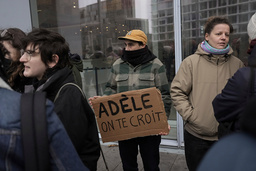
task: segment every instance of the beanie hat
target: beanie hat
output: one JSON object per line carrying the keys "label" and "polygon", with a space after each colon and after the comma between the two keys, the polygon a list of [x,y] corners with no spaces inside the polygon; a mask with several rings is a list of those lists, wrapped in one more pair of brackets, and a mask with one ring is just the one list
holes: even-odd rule
{"label": "beanie hat", "polygon": [[252,40],[256,39],[256,12],[251,18],[248,24],[247,29],[248,35],[251,40]]}
{"label": "beanie hat", "polygon": [[127,36],[122,36],[118,37],[118,39],[123,40],[130,40],[134,41],[141,42],[144,44],[148,43],[147,42],[147,37],[143,31],[139,30],[133,30],[129,31],[126,35]]}

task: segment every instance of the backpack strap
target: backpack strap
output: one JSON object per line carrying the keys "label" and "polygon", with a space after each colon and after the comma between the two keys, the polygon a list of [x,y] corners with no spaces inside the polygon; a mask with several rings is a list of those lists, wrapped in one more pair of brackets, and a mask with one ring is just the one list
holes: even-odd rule
{"label": "backpack strap", "polygon": [[45,105],[46,103],[46,94],[43,92],[38,92],[36,93],[25,93],[21,95],[21,101],[20,105],[21,113],[21,131],[23,146],[25,166],[25,171],[36,171],[34,170],[41,171],[50,170],[49,149],[48,141],[47,126]]}
{"label": "backpack strap", "polygon": [[[57,93],[55,97],[54,102],[56,101],[59,96],[59,95],[61,91],[65,86],[72,85],[78,88],[82,94],[85,100],[86,100],[86,97],[83,91],[79,86],[74,83],[70,83],[72,82],[68,83],[67,83],[61,86],[61,87]],[[105,158],[103,151],[100,145],[100,151],[102,155],[105,166],[107,171],[109,171],[109,169],[106,161]]]}
{"label": "backpack strap", "polygon": [[71,83],[67,83],[61,86],[61,87],[57,93],[54,99],[54,103],[56,101],[59,96],[60,93],[63,88],[68,85],[72,85],[78,88],[85,99],[86,99],[85,95],[83,91],[77,84],[70,82]]}

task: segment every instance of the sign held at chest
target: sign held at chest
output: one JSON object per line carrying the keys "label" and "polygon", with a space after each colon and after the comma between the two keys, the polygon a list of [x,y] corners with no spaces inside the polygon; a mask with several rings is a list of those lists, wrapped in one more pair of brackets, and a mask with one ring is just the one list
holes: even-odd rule
{"label": "sign held at chest", "polygon": [[169,133],[167,119],[160,91],[155,88],[148,88],[144,89],[124,92],[108,96],[104,96],[96,99],[92,101],[93,108],[95,113],[98,125],[102,138],[102,142],[110,142],[124,140],[133,138],[138,137],[142,137],[150,135],[156,135],[162,132]]}

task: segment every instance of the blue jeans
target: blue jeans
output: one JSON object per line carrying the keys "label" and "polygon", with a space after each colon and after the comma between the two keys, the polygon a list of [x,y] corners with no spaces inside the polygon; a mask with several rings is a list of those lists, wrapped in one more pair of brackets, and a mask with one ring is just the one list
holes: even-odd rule
{"label": "blue jeans", "polygon": [[140,137],[122,141],[119,141],[119,150],[123,166],[124,171],[138,171],[137,154],[138,156],[138,146],[139,148],[142,159],[144,168],[145,171],[159,171],[159,167],[158,167],[160,159],[159,152],[159,148],[161,141],[161,136],[148,136],[144,137]]}
{"label": "blue jeans", "polygon": [[216,141],[209,141],[198,138],[192,135],[185,130],[184,133],[185,152],[185,156],[187,164],[189,171],[196,171],[196,170],[200,163],[202,159],[206,153]]}

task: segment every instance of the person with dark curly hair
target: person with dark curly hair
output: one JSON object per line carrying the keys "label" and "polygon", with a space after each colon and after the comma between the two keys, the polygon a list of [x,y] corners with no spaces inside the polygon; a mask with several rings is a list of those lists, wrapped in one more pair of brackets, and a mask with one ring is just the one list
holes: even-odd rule
{"label": "person with dark curly hair", "polygon": [[[5,57],[6,53],[2,52],[3,46],[0,42],[0,102],[1,106],[0,115],[1,120],[0,125],[0,170],[19,170],[21,171],[28,170],[24,157],[23,143],[21,123],[21,94],[17,92],[12,90],[11,88],[4,79],[6,78],[6,70],[4,62],[6,58]],[[47,124],[49,149],[50,170],[53,171],[65,170],[76,171],[90,171],[84,165],[80,159],[64,127],[58,117],[54,111],[54,107],[53,103],[47,100],[45,104],[45,108]],[[38,159],[43,163],[47,163],[42,160]],[[32,108],[29,105],[28,108]]]}
{"label": "person with dark curly hair", "polygon": [[5,59],[4,63],[6,71],[6,78],[7,82],[11,87],[13,89],[16,91],[20,92],[24,92],[24,85],[29,84],[31,79],[25,78],[22,74],[24,67],[22,63],[19,60],[21,56],[20,52],[22,48],[22,40],[26,35],[23,31],[17,28],[9,28],[2,31],[1,34],[0,38],[0,42],[3,46],[1,47],[4,54]]}

